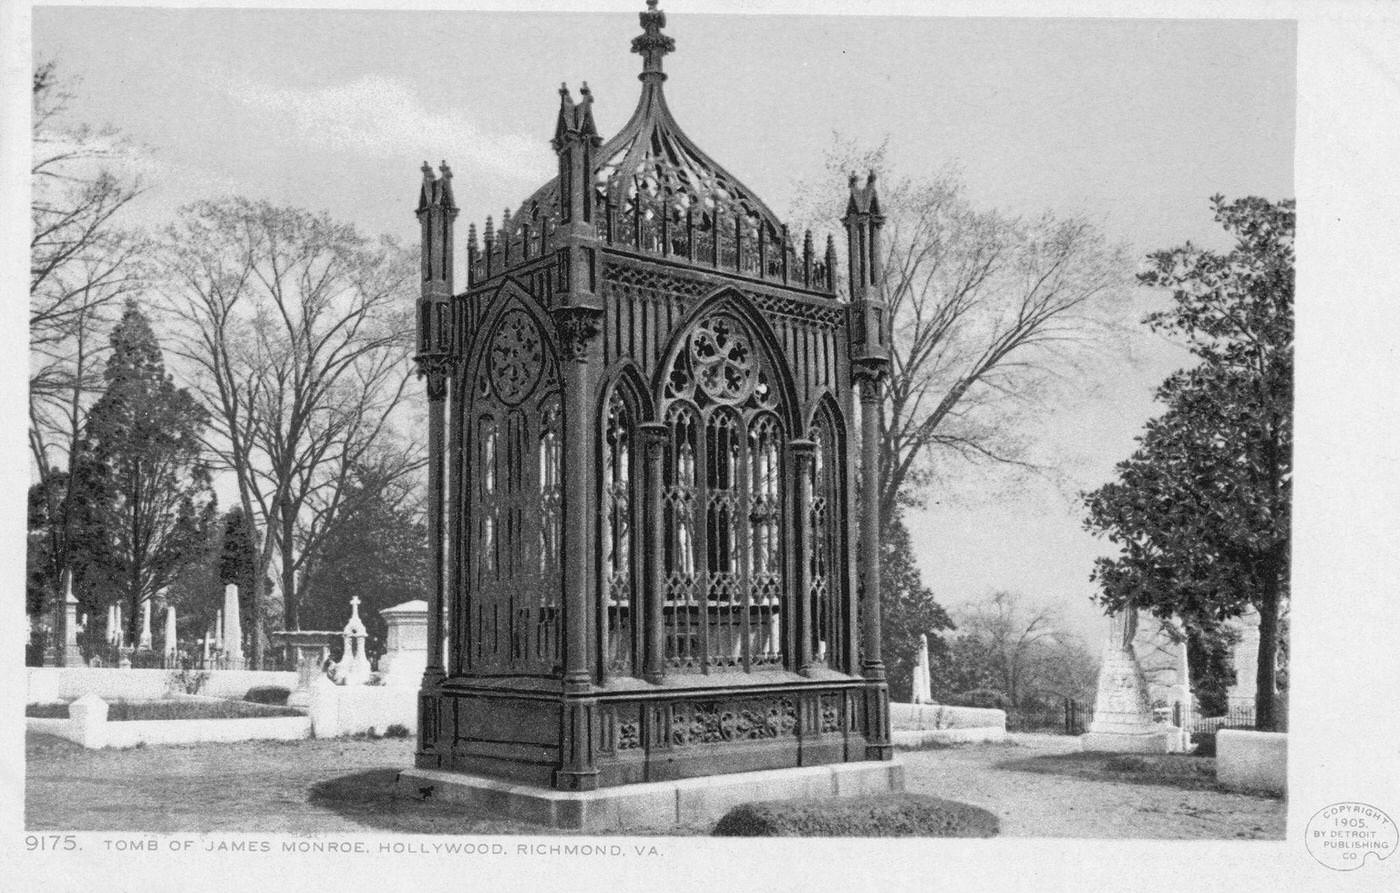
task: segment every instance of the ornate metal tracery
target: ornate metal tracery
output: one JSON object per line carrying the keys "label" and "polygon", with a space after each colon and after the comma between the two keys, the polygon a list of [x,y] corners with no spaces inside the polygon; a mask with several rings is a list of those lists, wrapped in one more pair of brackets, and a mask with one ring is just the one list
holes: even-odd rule
{"label": "ornate metal tracery", "polygon": [[473,489],[474,544],[467,561],[472,567],[473,596],[466,622],[470,643],[467,665],[475,672],[552,672],[559,661],[560,616],[557,581],[559,560],[562,470],[560,390],[556,364],[539,322],[522,307],[513,307],[500,314],[474,366],[480,370],[470,412],[473,423],[470,475]]}

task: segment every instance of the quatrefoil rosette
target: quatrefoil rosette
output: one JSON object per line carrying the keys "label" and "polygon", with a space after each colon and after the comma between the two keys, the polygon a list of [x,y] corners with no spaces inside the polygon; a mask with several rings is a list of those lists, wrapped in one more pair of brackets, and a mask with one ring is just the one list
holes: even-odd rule
{"label": "quatrefoil rosette", "polygon": [[512,309],[502,316],[490,348],[490,378],[497,397],[508,405],[519,404],[532,392],[543,372],[544,358],[541,333],[533,319],[522,310]]}

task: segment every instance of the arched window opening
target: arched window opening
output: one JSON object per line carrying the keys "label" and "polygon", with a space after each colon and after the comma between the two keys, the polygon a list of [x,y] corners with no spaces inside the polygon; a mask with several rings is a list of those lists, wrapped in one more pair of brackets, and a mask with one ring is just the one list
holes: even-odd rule
{"label": "arched window opening", "polygon": [[638,614],[634,591],[635,574],[633,564],[633,514],[637,501],[633,495],[632,441],[634,429],[634,416],[618,389],[614,389],[608,401],[604,422],[602,474],[602,504],[605,515],[602,532],[602,563],[604,594],[604,618],[605,665],[609,674],[629,675],[635,667],[635,643]]}
{"label": "arched window opening", "polygon": [[523,307],[511,307],[504,311],[477,355],[480,371],[469,411],[474,420],[467,515],[471,572],[463,632],[471,643],[466,662],[474,673],[551,673],[560,663],[559,557],[562,490],[560,397],[557,370],[540,325]]}
{"label": "arched window opening", "polygon": [[534,644],[536,657],[552,666],[559,664],[560,611],[558,605],[561,531],[562,485],[561,411],[558,394],[552,394],[541,401],[541,422],[538,448],[539,572],[541,581]]}
{"label": "arched window opening", "polygon": [[770,415],[762,415],[751,425],[749,435],[751,551],[749,569],[753,623],[750,631],[752,663],[768,665],[780,663],[782,630],[780,625],[782,581],[780,461],[781,437],[777,419]]}
{"label": "arched window opening", "polygon": [[[497,488],[498,480],[497,460],[499,436],[496,420],[491,416],[485,415],[478,420],[478,456],[477,477],[479,484],[477,499],[477,520],[476,591],[483,591],[498,579],[500,565],[497,534],[499,509]],[[487,652],[487,612],[484,600],[478,600],[473,621],[475,659],[479,663],[484,660]]]}
{"label": "arched window opening", "polygon": [[839,580],[838,572],[840,551],[838,512],[839,498],[835,433],[830,419],[823,415],[811,429],[808,435],[815,445],[812,464],[811,501],[808,507],[809,604],[812,616],[812,653],[816,662],[834,667],[839,665],[843,649]]}
{"label": "arched window opening", "polygon": [[709,617],[707,660],[711,666],[730,667],[739,665],[743,659],[742,642],[747,632],[747,619],[743,612],[745,593],[740,573],[740,550],[745,526],[741,511],[741,491],[739,478],[744,460],[744,447],[740,421],[733,411],[722,407],[711,413],[706,423],[705,453],[706,459],[706,513],[707,571],[706,585],[711,612]]}
{"label": "arched window opening", "polygon": [[776,413],[778,398],[752,338],[738,320],[720,312],[697,323],[665,378],[666,417],[671,433],[664,485],[666,661],[678,669],[746,669],[782,666],[784,659],[784,602],[782,428]]}
{"label": "arched window opening", "polygon": [[699,670],[703,662],[698,615],[697,541],[696,506],[698,490],[696,472],[698,449],[696,416],[688,406],[678,403],[671,406],[666,418],[671,434],[664,470],[663,513],[665,580],[665,594],[663,618],[665,625],[665,661],[668,667],[684,670]]}

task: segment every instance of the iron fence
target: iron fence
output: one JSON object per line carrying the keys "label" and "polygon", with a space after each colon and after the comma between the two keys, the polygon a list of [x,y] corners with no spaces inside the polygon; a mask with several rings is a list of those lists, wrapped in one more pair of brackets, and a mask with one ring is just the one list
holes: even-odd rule
{"label": "iron fence", "polygon": [[1213,732],[1223,728],[1253,728],[1255,724],[1255,704],[1248,700],[1231,700],[1224,714],[1209,716],[1202,714],[1193,702],[1190,710],[1184,710],[1182,704],[1178,702],[1172,705],[1172,724],[1190,733]]}
{"label": "iron fence", "polygon": [[1092,712],[1077,700],[1066,698],[1059,703],[1045,703],[1023,706],[1007,706],[1007,732],[1077,735],[1084,733]]}

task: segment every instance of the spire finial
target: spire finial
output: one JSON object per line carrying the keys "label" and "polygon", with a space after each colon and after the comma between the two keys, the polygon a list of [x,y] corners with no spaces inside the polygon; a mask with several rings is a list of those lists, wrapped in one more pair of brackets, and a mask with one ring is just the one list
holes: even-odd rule
{"label": "spire finial", "polygon": [[657,0],[647,0],[647,9],[639,14],[639,21],[644,30],[643,34],[634,38],[631,46],[632,52],[640,54],[644,57],[644,66],[640,78],[646,80],[653,77],[657,80],[665,80],[665,75],[662,69],[662,60],[665,54],[675,50],[675,40],[661,32],[666,23],[665,13],[657,8]]}

